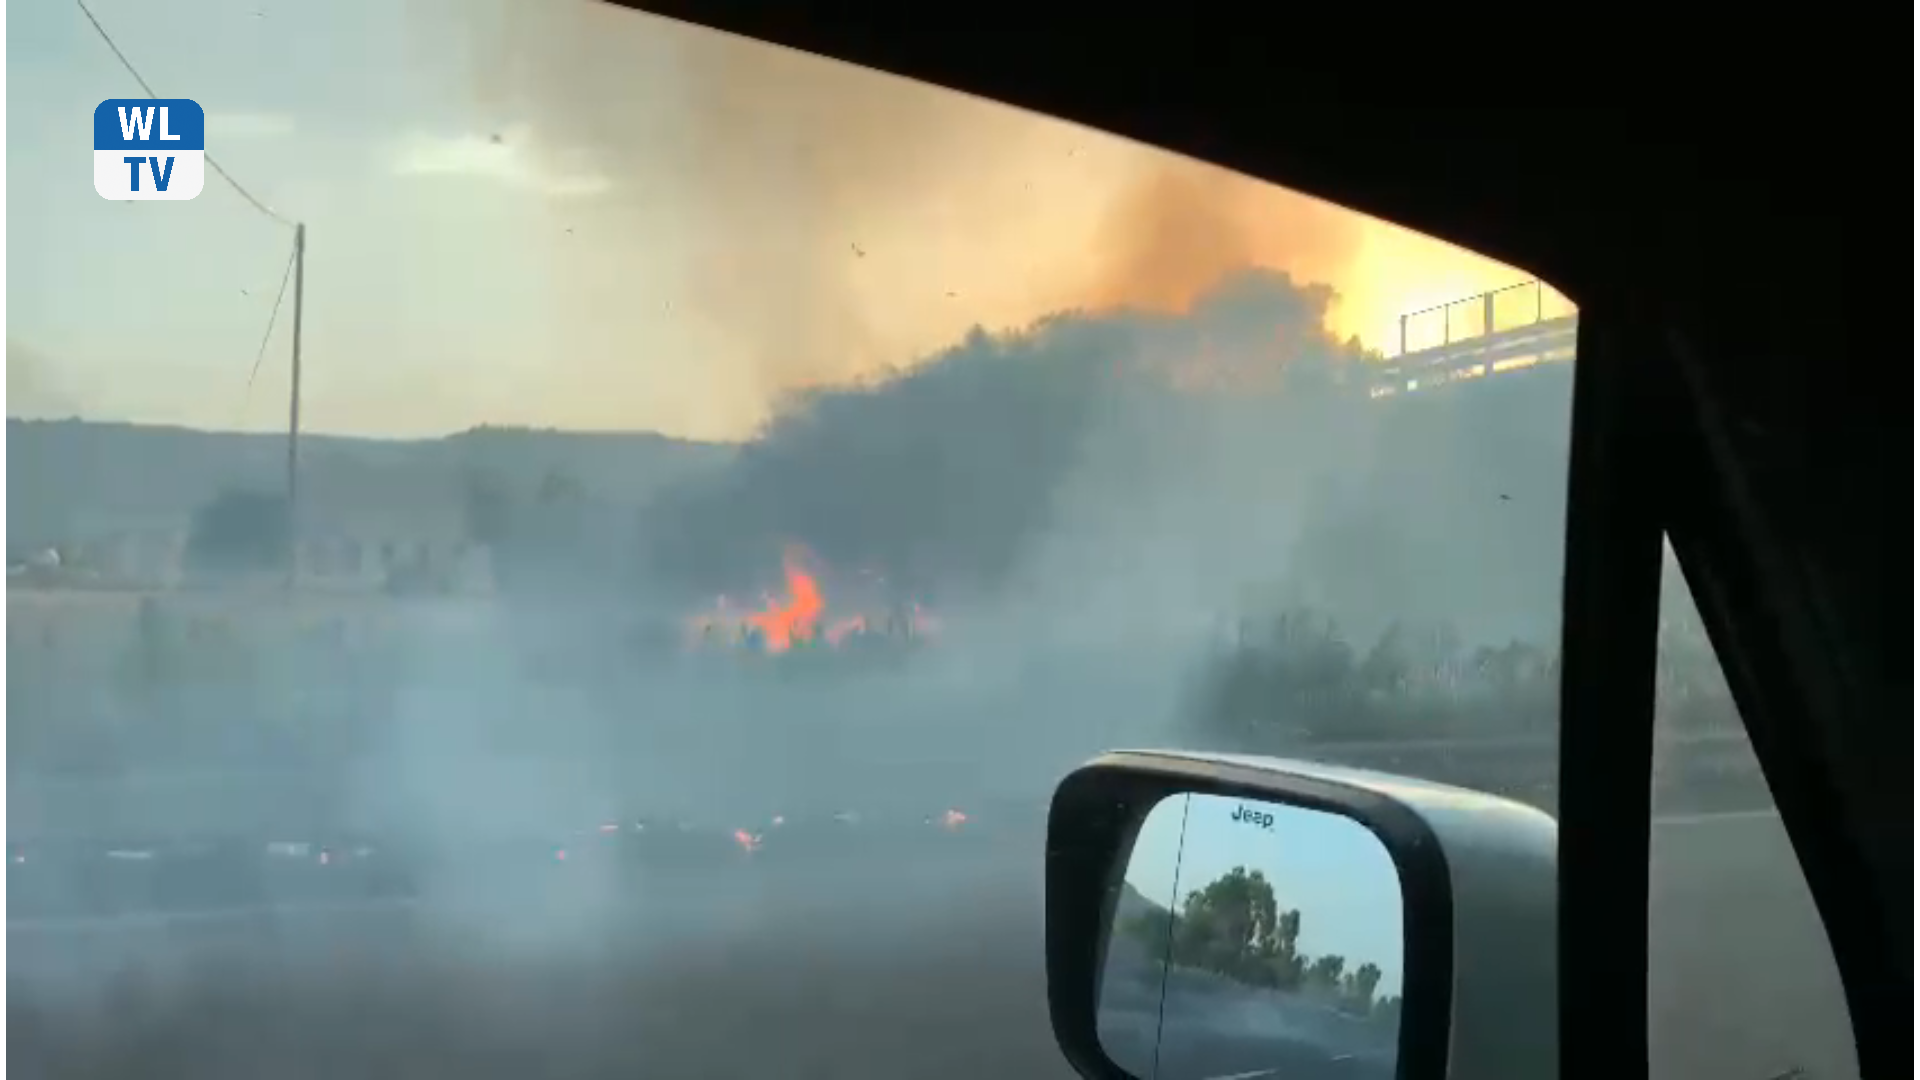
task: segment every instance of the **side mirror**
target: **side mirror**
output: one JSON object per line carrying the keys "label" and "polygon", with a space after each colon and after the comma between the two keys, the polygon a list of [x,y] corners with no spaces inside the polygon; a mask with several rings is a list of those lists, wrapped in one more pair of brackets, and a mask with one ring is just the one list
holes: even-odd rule
{"label": "side mirror", "polygon": [[1075,1070],[1091,1080],[1284,1080],[1540,1076],[1557,1075],[1556,823],[1535,808],[1484,794],[1407,778],[1288,760],[1198,753],[1129,751],[1106,754],[1064,778],[1048,816],[1046,932],[1050,1011],[1056,1039]]}

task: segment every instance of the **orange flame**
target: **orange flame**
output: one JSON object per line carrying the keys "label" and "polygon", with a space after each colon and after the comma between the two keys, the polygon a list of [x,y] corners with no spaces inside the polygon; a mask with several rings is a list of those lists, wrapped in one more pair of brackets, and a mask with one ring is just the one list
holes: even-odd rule
{"label": "orange flame", "polygon": [[[685,621],[688,648],[747,644],[749,630],[758,649],[770,654],[786,653],[796,645],[820,639],[836,649],[853,639],[876,632],[875,616],[870,613],[839,614],[828,620],[828,605],[819,581],[803,565],[804,550],[795,548],[783,560],[785,598],[766,596],[759,611],[742,611],[725,596],[717,597],[710,610],[692,615]],[[940,631],[940,622],[916,602],[905,617],[905,630],[913,638],[931,638]],[[896,616],[884,619],[888,636],[895,632]],[[873,571],[861,571],[862,575],[880,580]]]}
{"label": "orange flame", "polygon": [[763,610],[747,617],[746,622],[760,631],[768,653],[786,652],[796,641],[807,641],[813,638],[819,618],[825,608],[825,603],[816,580],[802,568],[791,553],[783,562],[788,598],[784,605],[769,600]]}

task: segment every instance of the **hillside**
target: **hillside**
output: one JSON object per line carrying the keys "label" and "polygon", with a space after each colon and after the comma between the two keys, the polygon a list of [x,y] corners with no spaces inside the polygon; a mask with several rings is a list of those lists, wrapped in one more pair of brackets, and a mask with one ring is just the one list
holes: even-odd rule
{"label": "hillside", "polygon": [[1116,927],[1127,927],[1142,918],[1149,916],[1163,918],[1170,914],[1169,906],[1149,899],[1138,890],[1132,882],[1123,880],[1120,885],[1120,894],[1117,900],[1113,922]]}
{"label": "hillside", "polygon": [[[602,502],[637,507],[662,486],[726,466],[736,451],[731,445],[688,442],[649,433],[579,433],[483,428],[439,439],[401,441],[314,435],[302,441],[302,476],[307,502],[316,518],[379,518],[423,531],[441,531],[460,516],[469,476],[485,471],[510,489],[532,491],[549,472],[569,476]],[[17,550],[88,538],[123,529],[165,529],[183,526],[191,512],[225,487],[278,490],[284,481],[286,443],[283,436],[76,420],[8,419],[8,547]]]}

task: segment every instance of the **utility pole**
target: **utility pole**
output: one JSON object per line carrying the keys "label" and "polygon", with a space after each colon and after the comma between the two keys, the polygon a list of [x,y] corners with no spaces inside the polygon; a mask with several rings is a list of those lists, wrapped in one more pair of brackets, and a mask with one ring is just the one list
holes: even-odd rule
{"label": "utility pole", "polygon": [[301,358],[304,281],[305,225],[299,222],[295,227],[294,250],[294,283],[288,440],[287,445],[286,506],[287,550],[286,589],[291,594],[296,588],[299,568],[300,532],[299,444],[301,416],[302,363]]}

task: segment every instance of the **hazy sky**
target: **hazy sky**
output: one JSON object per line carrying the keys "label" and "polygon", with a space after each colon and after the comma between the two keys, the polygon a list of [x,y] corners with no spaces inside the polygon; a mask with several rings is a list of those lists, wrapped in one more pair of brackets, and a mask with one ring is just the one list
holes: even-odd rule
{"label": "hazy sky", "polygon": [[[1271,265],[1341,290],[1336,329],[1388,350],[1399,313],[1525,279],[1523,274],[1413,234],[1170,155],[1011,109],[580,0],[88,0],[92,8],[160,95],[196,98],[208,111],[208,152],[274,209],[309,223],[305,334],[307,420],[313,430],[428,435],[488,422],[736,437],[750,432],[782,389],[910,362],[974,325],[1017,326],[1059,308],[1131,302],[1176,306],[1227,269]],[[191,203],[108,203],[90,186],[90,114],[100,100],[140,93],[73,4],[48,1],[8,9],[8,412],[263,428],[284,423],[288,319],[283,315],[253,393],[246,386],[292,239],[212,176]]]}
{"label": "hazy sky", "polygon": [[1273,885],[1278,911],[1301,911],[1300,951],[1311,956],[1337,954],[1346,957],[1348,972],[1370,960],[1382,969],[1381,995],[1399,993],[1403,968],[1403,906],[1397,871],[1385,846],[1361,824],[1337,815],[1270,804],[1258,804],[1277,819],[1271,832],[1251,828],[1230,818],[1242,801],[1213,795],[1172,796],[1155,806],[1143,823],[1125,877],[1148,900],[1177,909],[1187,894],[1205,887],[1238,866],[1262,872]]}

